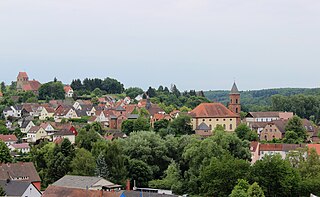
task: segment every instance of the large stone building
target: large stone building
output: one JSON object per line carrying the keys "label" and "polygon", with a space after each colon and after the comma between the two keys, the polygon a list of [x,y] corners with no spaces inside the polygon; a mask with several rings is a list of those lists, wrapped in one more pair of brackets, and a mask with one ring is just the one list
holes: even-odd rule
{"label": "large stone building", "polygon": [[193,129],[197,131],[200,130],[200,126],[204,128],[204,123],[210,130],[214,130],[220,124],[227,131],[234,131],[237,126],[240,122],[240,113],[241,109],[240,98],[240,94],[237,87],[235,83],[234,83],[231,91],[229,95],[230,99],[229,108],[220,103],[202,103],[189,113],[192,118],[192,123]]}
{"label": "large stone building", "polygon": [[32,80],[30,81],[28,76],[26,72],[19,72],[18,76],[17,77],[17,91],[31,91],[35,93],[36,94],[38,94],[38,91],[41,85],[41,83],[40,82],[36,80]]}

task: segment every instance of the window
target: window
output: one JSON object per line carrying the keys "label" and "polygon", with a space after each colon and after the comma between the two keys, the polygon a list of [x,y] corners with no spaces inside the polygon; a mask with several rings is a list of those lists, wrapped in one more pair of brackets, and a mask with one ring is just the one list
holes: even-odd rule
{"label": "window", "polygon": [[223,121],[226,121],[226,119],[223,119]]}
{"label": "window", "polygon": [[203,119],[203,123],[205,120],[206,119]]}
{"label": "window", "polygon": [[209,121],[212,121],[212,119],[209,119]]}
{"label": "window", "polygon": [[236,99],[236,104],[238,104],[238,99]]}
{"label": "window", "polygon": [[232,119],[229,120],[232,121]]}
{"label": "window", "polygon": [[238,108],[236,108],[236,113],[238,113]]}
{"label": "window", "polygon": [[216,121],[219,121],[219,119],[216,119]]}
{"label": "window", "polygon": [[232,130],[233,129],[232,124],[230,124],[229,129]]}
{"label": "window", "polygon": [[223,128],[226,129],[226,124],[225,125],[224,123]]}
{"label": "window", "polygon": [[232,98],[230,103],[232,103],[233,99],[232,101]]}

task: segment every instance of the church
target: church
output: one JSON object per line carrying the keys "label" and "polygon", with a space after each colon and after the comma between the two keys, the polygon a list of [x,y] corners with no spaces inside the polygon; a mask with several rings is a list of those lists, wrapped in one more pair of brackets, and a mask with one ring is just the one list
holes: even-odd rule
{"label": "church", "polygon": [[16,85],[17,91],[31,91],[36,94],[38,94],[38,91],[41,85],[41,83],[40,82],[36,80],[32,80],[30,81],[28,76],[26,72],[19,72],[18,77],[17,75],[17,80]]}
{"label": "church", "polygon": [[240,93],[238,90],[236,83],[234,83],[232,87],[231,91],[229,95],[229,103],[228,107],[227,107],[220,103],[203,103],[199,105],[188,114],[192,117],[191,121],[194,130],[200,132],[202,136],[208,136],[212,135],[212,131],[220,124],[225,130],[230,132],[234,131],[237,126],[239,125],[240,121],[241,104],[240,101]]}

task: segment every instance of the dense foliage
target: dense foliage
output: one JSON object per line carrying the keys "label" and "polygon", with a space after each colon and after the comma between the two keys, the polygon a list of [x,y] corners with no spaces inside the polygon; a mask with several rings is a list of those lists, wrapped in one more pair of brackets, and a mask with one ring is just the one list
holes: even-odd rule
{"label": "dense foliage", "polygon": [[41,86],[39,90],[39,99],[44,100],[59,99],[63,99],[65,98],[64,85],[60,82],[49,82],[42,85]]}

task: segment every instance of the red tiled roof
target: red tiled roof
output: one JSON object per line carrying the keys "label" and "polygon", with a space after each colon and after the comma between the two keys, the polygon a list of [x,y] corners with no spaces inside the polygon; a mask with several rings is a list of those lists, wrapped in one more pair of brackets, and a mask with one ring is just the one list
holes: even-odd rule
{"label": "red tiled roof", "polygon": [[74,197],[99,197],[120,197],[123,192],[109,192],[97,190],[93,190],[79,189],[63,187],[50,185],[45,191],[42,196],[45,197],[59,197],[63,196]]}
{"label": "red tiled roof", "polygon": [[283,144],[260,144],[259,148],[261,152],[262,151],[282,151],[283,149]]}
{"label": "red tiled roof", "polygon": [[6,135],[0,134],[0,139],[5,142],[13,141],[17,141],[18,140],[16,136],[14,135]]}
{"label": "red tiled roof", "polygon": [[309,149],[310,149],[314,148],[319,156],[320,154],[320,144],[309,144],[307,145]]}
{"label": "red tiled roof", "polygon": [[19,78],[28,78],[28,76],[26,72],[19,72],[18,77]]}
{"label": "red tiled roof", "polygon": [[33,81],[29,81],[23,85],[22,89],[25,91],[38,91],[41,85],[42,84],[38,81],[34,80]]}
{"label": "red tiled roof", "polygon": [[65,93],[67,93],[71,90],[72,90],[71,86],[67,85],[63,87],[65,88],[64,89]]}
{"label": "red tiled roof", "polygon": [[234,113],[222,104],[220,103],[203,103],[199,105],[189,113],[192,117],[198,118],[223,117],[238,117],[240,116]]}

